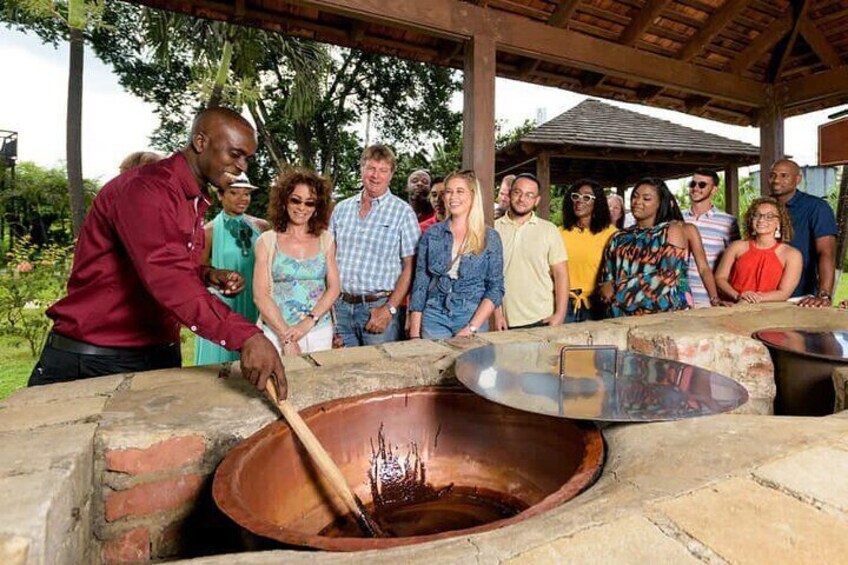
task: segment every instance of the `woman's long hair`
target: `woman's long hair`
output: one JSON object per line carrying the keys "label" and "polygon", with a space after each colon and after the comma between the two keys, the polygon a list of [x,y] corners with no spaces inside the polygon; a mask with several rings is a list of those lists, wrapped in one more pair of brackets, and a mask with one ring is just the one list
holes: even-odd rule
{"label": "woman's long hair", "polygon": [[571,199],[572,193],[579,193],[579,189],[584,186],[588,186],[592,189],[592,193],[595,197],[593,210],[590,221],[590,231],[594,234],[599,233],[605,229],[612,223],[611,214],[606,196],[603,189],[599,183],[590,179],[581,179],[572,184],[567,191],[563,200],[562,208],[563,228],[568,231],[578,225],[578,220],[574,211],[574,203]]}
{"label": "woman's long hair", "polygon": [[777,209],[780,223],[780,236],[778,239],[784,242],[791,241],[793,234],[792,224],[786,206],[775,198],[768,196],[758,198],[751,202],[744,216],[744,220],[745,236],[750,239],[756,238],[756,232],[754,228],[754,217],[760,205],[769,204],[773,206]]}
{"label": "woman's long hair", "polygon": [[445,180],[445,185],[446,189],[452,179],[458,178],[464,180],[472,192],[472,204],[468,216],[468,226],[466,239],[469,251],[478,255],[485,249],[486,241],[486,229],[482,194],[479,182],[473,170],[464,170],[449,174]]}
{"label": "woman's long hair", "polygon": [[678,203],[665,182],[661,179],[656,177],[644,177],[634,185],[633,192],[642,185],[647,185],[651,186],[657,191],[660,201],[655,220],[655,225],[670,221],[683,221],[683,216]]}

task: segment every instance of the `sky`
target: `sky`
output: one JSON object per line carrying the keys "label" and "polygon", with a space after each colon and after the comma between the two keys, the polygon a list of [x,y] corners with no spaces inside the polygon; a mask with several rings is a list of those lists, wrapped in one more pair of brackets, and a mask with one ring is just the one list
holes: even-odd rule
{"label": "sky", "polygon": [[[14,82],[6,82],[0,90],[0,130],[18,131],[18,161],[32,161],[43,166],[56,166],[65,159],[65,116],[67,93],[67,46],[62,44],[57,48],[43,44],[36,36],[0,27],[0,57],[5,77],[16,77]],[[118,165],[128,153],[149,148],[149,138],[157,123],[152,107],[123,90],[111,69],[87,50],[85,59],[83,109],[83,175],[104,182],[116,174]],[[540,109],[550,120],[587,98],[572,92],[499,78],[496,83],[496,119],[501,120],[508,130],[520,125],[527,119],[535,119]],[[814,165],[817,160],[817,126],[828,121],[827,116],[848,107],[842,106],[785,120],[785,151],[802,165]],[[606,100],[606,102],[677,123],[749,143],[758,144],[759,134],[757,128],[732,126],[671,111]],[[456,95],[453,104],[455,109],[461,109],[462,96]]]}

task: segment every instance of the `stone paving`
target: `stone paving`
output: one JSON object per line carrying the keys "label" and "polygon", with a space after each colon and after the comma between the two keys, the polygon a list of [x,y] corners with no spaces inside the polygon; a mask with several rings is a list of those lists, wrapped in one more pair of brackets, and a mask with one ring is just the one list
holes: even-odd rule
{"label": "stone paving", "polygon": [[[565,505],[506,529],[373,553],[340,554],[294,551],[268,551],[195,559],[191,563],[231,565],[254,563],[556,563],[567,562],[662,563],[845,562],[848,547],[848,411],[824,418],[769,417],[774,393],[771,361],[764,347],[750,337],[751,332],[768,327],[848,328],[848,312],[803,309],[780,304],[720,309],[484,335],[471,340],[419,341],[285,358],[292,401],[298,409],[336,398],[395,388],[453,382],[453,359],[468,347],[497,342],[548,340],[557,343],[610,343],[655,355],[689,362],[732,376],[748,388],[752,401],[735,414],[668,423],[606,426],[603,431],[608,450],[605,470],[593,488]],[[167,559],[179,555],[197,507],[207,502],[210,477],[221,458],[234,445],[278,417],[274,409],[239,376],[236,364],[229,379],[219,378],[218,366],[117,376],[20,391],[0,404],[0,564],[131,563]],[[836,371],[837,407],[844,408],[845,369]]]}

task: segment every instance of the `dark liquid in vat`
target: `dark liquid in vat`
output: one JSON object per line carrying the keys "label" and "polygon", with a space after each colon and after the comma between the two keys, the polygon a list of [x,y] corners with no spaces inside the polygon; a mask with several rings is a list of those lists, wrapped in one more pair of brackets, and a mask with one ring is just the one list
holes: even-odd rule
{"label": "dark liquid in vat", "polygon": [[[381,506],[377,510],[372,503],[365,508],[389,537],[406,537],[426,535],[475,527],[514,516],[529,507],[523,501],[506,494],[470,487],[448,487],[435,499],[419,501],[410,501],[392,505]],[[318,535],[330,537],[365,537],[360,528],[350,514],[336,520],[322,529]]]}

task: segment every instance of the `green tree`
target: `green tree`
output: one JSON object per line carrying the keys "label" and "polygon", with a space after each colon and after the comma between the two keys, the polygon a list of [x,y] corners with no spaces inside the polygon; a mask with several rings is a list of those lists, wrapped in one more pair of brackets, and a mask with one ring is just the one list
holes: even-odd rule
{"label": "green tree", "polygon": [[69,44],[69,62],[66,131],[66,152],[68,179],[68,193],[70,204],[72,225],[74,236],[79,234],[86,212],[82,166],[82,108],[85,29],[99,26],[104,6],[103,0],[69,0],[65,1],[45,0],[6,0],[5,4],[6,12],[12,21],[19,21],[25,26],[27,22],[42,22],[35,25],[44,33],[49,33],[55,41],[57,29],[43,20],[55,20],[66,31]]}

